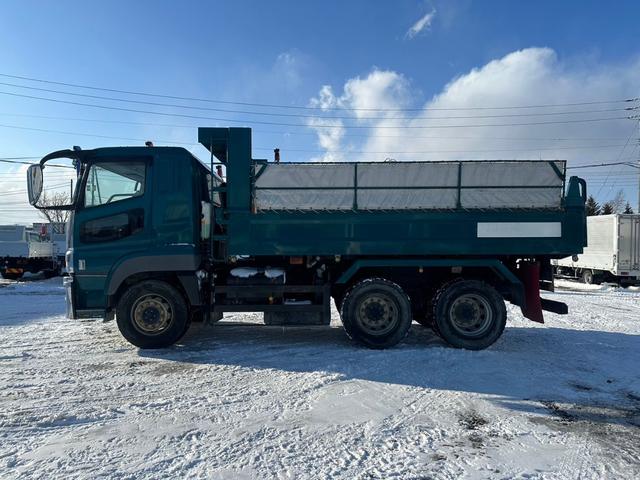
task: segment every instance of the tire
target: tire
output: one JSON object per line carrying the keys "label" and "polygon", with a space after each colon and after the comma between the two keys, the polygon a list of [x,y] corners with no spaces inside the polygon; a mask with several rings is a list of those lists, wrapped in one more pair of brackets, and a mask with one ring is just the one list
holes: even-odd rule
{"label": "tire", "polygon": [[592,271],[587,269],[582,271],[582,279],[583,283],[588,284],[593,284],[594,282],[594,276]]}
{"label": "tire", "polygon": [[474,350],[485,349],[494,343],[503,333],[506,323],[506,308],[502,296],[491,286],[481,281],[475,280],[462,280],[444,285],[439,291],[434,302],[434,317],[439,335],[453,347]]}
{"label": "tire", "polygon": [[190,316],[186,302],[181,293],[172,286],[164,281],[148,280],[132,286],[123,294],[116,307],[116,321],[121,334],[132,344],[143,349],[165,348],[177,342],[188,330],[190,323]]}
{"label": "tire", "polygon": [[381,349],[392,347],[404,339],[410,328],[412,321],[411,306],[409,298],[399,285],[379,277],[361,281],[351,288],[345,296],[341,306],[340,313],[345,331],[351,339],[370,348]]}
{"label": "tire", "polygon": [[12,273],[8,273],[4,272],[3,271],[2,276],[4,279],[16,281],[22,277],[22,274]]}
{"label": "tire", "polygon": [[45,270],[43,270],[43,275],[45,279],[49,279],[52,278],[57,275],[55,270],[47,269]]}

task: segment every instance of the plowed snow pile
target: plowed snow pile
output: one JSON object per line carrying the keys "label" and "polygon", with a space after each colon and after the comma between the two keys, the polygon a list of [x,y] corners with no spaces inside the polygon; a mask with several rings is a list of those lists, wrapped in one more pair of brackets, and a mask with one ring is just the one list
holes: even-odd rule
{"label": "plowed snow pile", "polygon": [[569,303],[570,315],[562,316],[547,313],[544,327],[525,321],[517,309],[509,306],[509,323],[504,335],[492,348],[478,353],[447,348],[430,330],[415,324],[403,345],[387,351],[372,351],[352,345],[342,332],[335,310],[333,328],[282,328],[257,325],[262,319],[256,314],[233,314],[214,327],[195,325],[178,347],[160,351],[141,351],[124,342],[113,322],[66,320],[60,279],[0,284],[0,478],[334,478],[357,479],[388,478],[640,478],[640,291],[605,286],[586,288],[571,282],[559,282],[563,290],[545,296]]}

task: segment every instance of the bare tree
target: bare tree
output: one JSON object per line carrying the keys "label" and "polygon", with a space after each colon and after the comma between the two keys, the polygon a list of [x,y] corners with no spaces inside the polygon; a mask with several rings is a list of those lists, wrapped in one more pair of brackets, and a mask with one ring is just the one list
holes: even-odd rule
{"label": "bare tree", "polygon": [[62,206],[70,204],[70,196],[68,193],[60,192],[55,192],[49,195],[43,193],[39,202],[41,207],[44,207],[38,212],[50,223],[66,223],[69,217],[70,211],[68,210],[57,210],[47,209],[46,207]]}
{"label": "bare tree", "polygon": [[613,213],[622,213],[624,210],[626,203],[627,203],[625,197],[624,192],[621,188],[616,194],[614,198],[609,202],[613,208]]}

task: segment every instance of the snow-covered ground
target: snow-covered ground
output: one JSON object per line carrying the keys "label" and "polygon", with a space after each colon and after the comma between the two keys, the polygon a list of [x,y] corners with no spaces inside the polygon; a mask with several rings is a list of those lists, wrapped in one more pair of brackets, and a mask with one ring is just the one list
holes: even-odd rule
{"label": "snow-covered ground", "polygon": [[177,347],[161,351],[141,351],[124,342],[113,322],[66,320],[60,279],[0,284],[0,478],[335,478],[358,479],[389,478],[640,478],[640,291],[606,286],[587,287],[561,280],[562,290],[547,296],[569,303],[570,316],[547,315],[547,325],[540,326],[524,320],[517,309],[509,306],[509,325],[502,338],[489,350],[474,352],[448,348],[427,329],[415,324],[403,345],[387,351],[372,351],[352,345],[342,332],[335,311],[333,328],[287,328],[260,326],[258,314],[234,314],[215,327],[196,325]]}

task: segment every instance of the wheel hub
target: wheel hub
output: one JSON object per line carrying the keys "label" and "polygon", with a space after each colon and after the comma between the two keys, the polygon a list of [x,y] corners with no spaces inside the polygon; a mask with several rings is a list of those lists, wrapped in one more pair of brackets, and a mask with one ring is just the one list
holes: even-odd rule
{"label": "wheel hub", "polygon": [[473,337],[482,335],[490,327],[493,320],[493,313],[487,300],[483,296],[476,294],[465,294],[457,298],[451,306],[449,316],[453,327],[464,336]]}
{"label": "wheel hub", "polygon": [[172,310],[168,301],[163,297],[154,294],[152,295],[146,295],[138,299],[132,307],[132,313],[133,325],[137,330],[146,335],[157,335],[167,330],[172,322]]}
{"label": "wheel hub", "polygon": [[385,295],[381,294],[377,295],[369,295],[361,301],[357,311],[356,318],[361,327],[367,334],[374,335],[384,335],[393,329],[398,321],[398,311],[392,299]]}
{"label": "wheel hub", "polygon": [[376,322],[382,320],[385,313],[385,308],[378,303],[368,303],[365,308],[365,313],[368,319]]}

